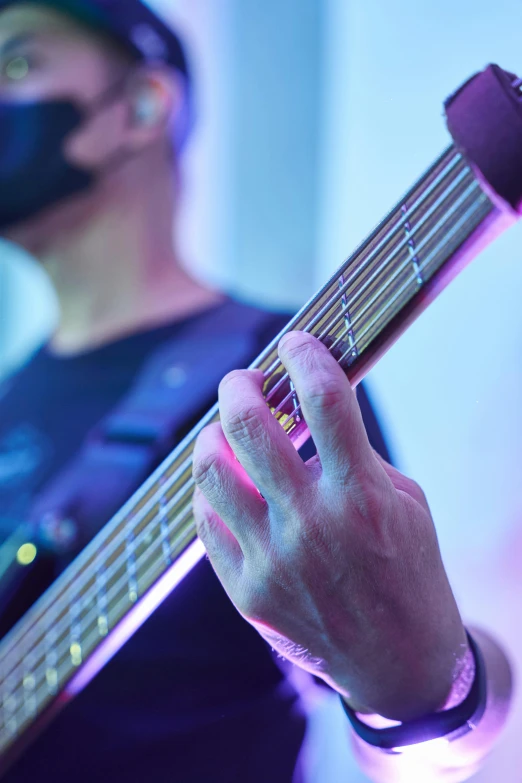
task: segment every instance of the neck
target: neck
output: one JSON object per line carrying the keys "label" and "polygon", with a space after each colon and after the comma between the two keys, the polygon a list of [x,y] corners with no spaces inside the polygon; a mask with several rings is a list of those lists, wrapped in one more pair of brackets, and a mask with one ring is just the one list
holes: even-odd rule
{"label": "neck", "polygon": [[55,232],[59,238],[39,253],[42,264],[49,274],[57,294],[61,315],[59,325],[51,341],[51,348],[55,353],[73,354],[99,346],[130,333],[168,323],[207,308],[221,299],[220,295],[197,282],[180,265],[172,230],[175,200],[171,181],[158,185],[153,188],[131,188],[123,182],[116,192],[96,194],[96,204],[87,221],[68,221],[72,228]]}

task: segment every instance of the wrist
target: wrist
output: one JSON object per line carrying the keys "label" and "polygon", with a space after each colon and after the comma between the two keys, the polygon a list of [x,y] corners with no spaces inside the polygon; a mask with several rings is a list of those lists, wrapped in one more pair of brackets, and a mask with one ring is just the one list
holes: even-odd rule
{"label": "wrist", "polygon": [[[345,704],[355,712],[362,715],[371,716],[377,716],[392,723],[406,719],[398,716],[411,709],[411,718],[433,712],[443,711],[457,706],[463,702],[469,694],[474,681],[476,669],[475,664],[475,659],[469,644],[466,638],[466,643],[462,645],[462,649],[455,655],[451,686],[443,703],[437,697],[434,702],[428,697],[418,694],[410,709],[405,706],[404,694],[399,696],[396,703],[392,701],[389,706],[379,709],[365,705],[353,698],[340,694]],[[447,687],[444,682],[439,690],[443,693]]]}
{"label": "wrist", "polygon": [[[470,653],[473,662],[471,665],[467,655],[465,665],[461,667],[459,681],[454,689],[452,699],[448,700],[446,708],[402,722],[382,720],[380,716],[359,714],[343,700],[344,709],[357,735],[367,743],[383,749],[395,749],[427,742],[433,739],[455,739],[475,729],[482,718],[486,707],[487,695],[486,668],[482,652],[472,637],[468,634]],[[460,702],[454,706],[451,702],[458,698]],[[469,682],[472,671],[473,675],[470,688]]]}
{"label": "wrist", "polygon": [[361,714],[376,714],[393,721],[407,721],[454,706],[464,700],[472,685],[474,674],[474,660],[463,625],[460,623],[454,634],[454,641],[449,645],[441,634],[432,646],[409,643],[403,654],[395,653],[393,661],[385,653],[376,659],[373,666],[366,662],[364,677],[352,678],[350,684],[354,683],[355,687],[349,688],[339,679],[335,679],[333,685],[349,707]]}

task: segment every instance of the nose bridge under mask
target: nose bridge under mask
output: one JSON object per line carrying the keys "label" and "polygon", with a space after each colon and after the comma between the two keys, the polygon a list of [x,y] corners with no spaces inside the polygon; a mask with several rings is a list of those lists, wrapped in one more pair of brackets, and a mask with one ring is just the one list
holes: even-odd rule
{"label": "nose bridge under mask", "polygon": [[[101,173],[73,163],[65,157],[66,138],[72,133],[85,127],[97,114],[124,94],[128,74],[105,90],[85,107],[81,107],[71,100],[58,100],[23,102],[0,102],[0,230],[30,218],[44,209],[77,193],[87,190],[92,187]],[[125,151],[118,151],[104,166],[104,172],[118,165],[129,156]]]}

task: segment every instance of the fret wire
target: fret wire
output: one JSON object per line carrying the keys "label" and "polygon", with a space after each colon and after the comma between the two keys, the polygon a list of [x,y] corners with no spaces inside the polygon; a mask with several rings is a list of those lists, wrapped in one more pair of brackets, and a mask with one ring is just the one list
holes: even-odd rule
{"label": "fret wire", "polygon": [[[452,160],[435,179],[426,190],[421,193],[409,209],[408,216],[412,215],[414,211],[422,207],[436,188],[443,183],[446,178],[453,170],[457,164],[462,163],[463,167],[462,173],[473,176],[470,168],[465,164],[461,155],[458,152]],[[372,249],[367,260],[372,260],[374,254],[378,254],[394,237],[401,227],[395,224],[379,241],[376,247]],[[309,332],[337,300],[334,294],[322,308],[307,324],[302,327],[302,331]],[[356,260],[367,248],[371,241],[371,237],[363,246],[355,251],[342,265],[341,270],[346,268],[351,262]],[[281,365],[277,359],[266,371],[267,376],[272,373]],[[384,221],[386,225],[396,217],[396,208]],[[358,270],[356,270],[351,278],[347,282],[347,288],[355,280]],[[309,310],[315,301],[305,307]],[[404,198],[412,198],[411,192]],[[292,321],[298,321],[300,313]],[[379,226],[373,234],[378,234]],[[317,299],[321,297],[319,293]]]}
{"label": "fret wire", "polygon": [[107,598],[107,577],[105,568],[97,569],[95,580],[96,599],[98,619],[98,631],[100,636],[103,637],[108,634],[109,626],[107,614],[108,603]]}
{"label": "fret wire", "polygon": [[[470,208],[459,222],[459,224],[464,222],[479,209],[481,205],[488,201],[484,193],[484,197]],[[423,272],[440,251],[441,247],[446,244],[446,236],[437,246],[435,249],[421,266]],[[363,338],[383,316],[389,308],[387,307],[378,312],[377,317],[367,326],[365,330],[358,338],[359,343]],[[407,287],[410,284],[416,280],[416,274],[413,274],[408,280],[394,296],[391,301],[392,303],[397,300]],[[348,348],[337,361],[340,365],[350,352],[352,348]],[[459,225],[454,228],[454,234],[463,227]]]}
{"label": "fret wire", "polygon": [[[110,585],[106,593],[105,601],[110,604],[113,597],[127,582],[126,562],[116,561],[116,567],[112,569],[114,575],[120,571],[124,572],[117,583]],[[169,502],[166,508],[167,512],[170,510],[169,506],[176,506],[186,502],[186,494],[193,488],[194,484],[192,477],[174,496]],[[54,632],[57,637],[56,644],[56,648],[59,649],[60,645],[68,634],[72,624],[65,621],[66,615],[62,615],[61,619],[54,627]],[[136,540],[136,546],[144,542],[146,538],[150,528],[157,526],[159,516],[155,515],[140,533]],[[85,595],[85,599],[96,598],[97,591],[95,585],[94,590]],[[82,621],[86,622],[89,617],[93,612],[93,608],[91,608],[86,615],[82,615]],[[68,644],[64,641],[63,648],[68,650]],[[158,539],[154,544],[162,545]],[[106,568],[105,580],[107,580],[108,573]],[[135,563],[139,570],[139,560]],[[149,557],[149,549],[145,554]],[[94,609],[94,614],[96,618],[96,609]],[[77,602],[72,606],[78,606]],[[71,644],[78,640],[74,639]],[[140,559],[144,559],[141,555]]]}
{"label": "fret wire", "polygon": [[[357,343],[360,346],[362,340],[381,319],[387,313],[388,307],[378,312],[376,317],[365,329],[358,338]],[[406,282],[392,298],[391,303],[397,300],[410,284],[416,280],[416,273],[406,281]],[[421,272],[425,269],[439,251],[441,244],[445,244],[445,240],[437,246],[435,252],[429,255],[426,261],[421,267]],[[486,197],[483,198],[466,212],[466,218],[476,212],[482,203],[486,202]],[[337,361],[340,365],[353,350],[353,346],[349,346]],[[340,337],[346,336],[346,331],[344,331]],[[287,395],[286,402],[289,400],[291,395]],[[301,411],[301,406],[299,403],[298,410]],[[277,414],[277,408],[272,413]],[[485,217],[489,212],[489,208],[484,216]]]}
{"label": "fret wire", "polygon": [[[434,210],[438,206],[441,201],[441,198],[440,196],[435,203],[435,205],[432,205],[429,210],[423,218],[419,225],[415,228],[417,230],[423,225]],[[458,177],[456,182],[454,181],[449,188],[449,192],[451,192],[461,180],[463,175],[461,171],[461,173]],[[152,505],[153,507],[156,503],[157,494],[156,492],[149,500],[146,505],[148,506]],[[113,551],[118,547],[120,543],[116,535],[112,543],[112,547]],[[387,264],[387,260],[385,260],[378,269],[384,268]],[[356,321],[360,320],[360,314],[353,322],[352,326],[354,326]],[[447,198],[448,190],[442,197],[443,198]],[[365,288],[369,286],[369,281],[366,281]],[[140,514],[143,518],[143,510],[140,510]],[[414,208],[412,205],[411,212],[413,213]],[[396,251],[391,255],[396,255],[397,249]],[[371,279],[375,278],[375,272],[374,274]],[[394,228],[393,231],[397,231],[397,228]],[[189,459],[185,462],[190,462],[190,457]],[[176,474],[180,471],[176,471],[175,476]],[[79,587],[77,584],[77,590]],[[382,240],[380,244],[382,245]],[[349,284],[349,281],[346,282]],[[132,593],[132,586],[131,591]]]}
{"label": "fret wire", "polygon": [[[454,145],[451,145],[439,158],[419,181],[404,197],[399,203],[416,198],[417,200],[412,205],[408,214],[419,208],[426,202],[434,189],[442,183],[455,166],[461,163],[467,172],[471,174],[471,170]],[[367,250],[380,231],[390,223],[397,213],[397,206],[383,220],[366,241],[362,243],[342,265],[340,269],[345,269],[350,263]],[[299,321],[304,312],[313,308],[330,285],[331,281],[291,320],[293,324]],[[386,243],[396,233],[397,225],[380,240],[376,249],[379,253],[381,242]],[[271,352],[269,346],[260,357],[259,364],[261,364]],[[440,166],[444,166],[432,182],[426,187],[427,182]],[[316,322],[318,317],[322,317],[321,312],[318,316],[314,316],[312,327]],[[268,368],[267,373],[273,370],[276,366],[272,365]],[[302,327],[302,331],[308,331],[308,325]],[[449,161],[450,155],[455,156]],[[420,193],[416,192],[425,187]],[[335,300],[331,299],[330,304]]]}
{"label": "fret wire", "polygon": [[[134,512],[144,498],[148,498],[144,506],[150,506],[151,499],[155,502],[157,495],[157,490],[154,482],[158,474],[163,478],[167,471],[174,467],[174,478],[191,466],[191,456],[176,468],[176,461],[182,458],[187,449],[181,449],[181,444],[166,459],[149,479],[129,500],[124,506],[80,554],[75,561],[77,569],[75,573],[71,573],[69,569],[58,577],[51,589],[53,596],[47,591],[29,610],[25,617],[33,621],[30,629],[24,633],[24,627],[14,627],[1,642],[1,654],[6,655],[23,640],[27,638],[36,625],[45,621],[45,612],[57,606],[72,583],[84,585],[86,572],[93,566],[92,560],[99,559],[101,549],[104,556],[113,555],[121,542],[117,542],[116,548],[107,549],[105,542],[112,536],[117,535],[120,531],[120,523],[126,521],[130,512]],[[197,425],[202,426],[209,414]],[[58,596],[54,598],[54,593],[60,590]]]}
{"label": "fret wire", "polygon": [[[65,588],[54,603],[49,608],[56,606],[60,607],[60,599],[65,606],[66,602],[66,591],[74,581],[75,585],[81,588],[90,581],[90,575],[85,581],[86,569],[75,579],[73,574],[64,587]],[[7,650],[0,649],[1,654],[7,655],[21,639],[13,634],[11,639],[11,633],[1,642],[1,647],[7,646]],[[113,538],[111,544],[108,548],[104,548],[102,553],[98,551],[94,552],[94,557],[98,558],[101,553],[106,559],[115,553],[122,542]],[[181,474],[192,467],[192,458],[190,455],[176,470],[173,476],[173,484],[177,478]],[[157,492],[149,499],[144,507],[148,514],[157,502],[158,493]],[[32,625],[31,630],[36,630],[40,622],[46,622],[42,611],[40,618]],[[94,564],[87,561],[87,565],[92,565]],[[54,583],[58,585],[60,578]],[[6,645],[6,642],[11,643],[11,646]]]}
{"label": "fret wire", "polygon": [[160,512],[160,531],[163,555],[165,561],[168,565],[172,565],[172,555],[168,528],[167,505],[165,501],[165,495],[163,492],[159,500]]}
{"label": "fret wire", "polygon": [[[55,636],[57,639],[57,648],[61,645],[65,647],[66,643],[65,638],[68,634],[71,625],[72,624],[66,621],[67,616],[63,614],[53,628]],[[123,570],[124,573],[121,581],[125,582],[125,570],[122,566],[121,560],[116,562],[116,568],[112,570],[116,573]],[[92,610],[88,608],[86,613],[82,614],[82,620],[84,623]],[[89,599],[96,598],[96,587],[89,596],[88,592],[85,597]],[[111,585],[111,592],[107,595],[107,599],[112,598],[112,594],[114,591],[114,585]],[[156,517],[154,516],[147,527],[155,524]],[[142,538],[145,538],[147,531],[143,530]],[[61,634],[58,636],[58,631]],[[120,584],[116,586],[119,588]],[[93,605],[94,607],[95,602],[94,600]]]}
{"label": "fret wire", "polygon": [[[190,462],[190,459],[186,461],[186,462]],[[154,501],[154,498],[152,498],[152,501]],[[151,500],[150,502],[149,500],[149,506],[150,504]]]}
{"label": "fret wire", "polygon": [[408,209],[407,204],[403,204],[402,210],[405,217],[404,227],[408,241],[412,266],[417,274],[417,282],[419,286],[423,285],[424,281],[419,269],[419,260],[417,254],[418,251],[416,245],[415,239],[411,237],[411,224],[407,215]]}
{"label": "fret wire", "polygon": [[[486,200],[484,196],[480,201],[473,205],[461,218],[453,228],[453,233],[456,233],[469,216],[478,209]],[[423,264],[423,270],[427,267],[431,261],[438,253],[441,247],[447,243],[447,235],[435,248]],[[416,274],[414,274],[400,290],[395,295],[392,301],[396,300],[407,286],[416,280]],[[367,328],[367,330],[371,329],[372,325],[382,317],[390,308],[389,304],[387,307],[383,308],[371,324]],[[162,563],[162,559],[158,558],[152,568],[148,568],[150,572],[153,568],[157,570],[158,564]],[[190,513],[185,512],[184,518],[190,517]],[[174,523],[175,528],[179,514]],[[361,340],[365,333],[358,338]],[[342,362],[344,356],[338,362]],[[156,520],[154,520],[149,524],[153,524]],[[350,353],[351,348],[346,352]],[[193,532],[195,535],[195,528]]]}
{"label": "fret wire", "polygon": [[126,527],[125,558],[126,574],[129,600],[134,604],[138,599],[138,591],[137,572],[135,556],[135,551],[134,528],[132,524],[133,518],[131,517]]}
{"label": "fret wire", "polygon": [[[429,194],[442,178],[442,181],[447,173],[457,166],[458,163],[462,161],[462,159],[459,153],[455,154],[455,147],[451,147],[442,154],[437,162],[432,167],[431,171],[425,176],[424,180],[431,176],[438,166],[443,165],[444,159],[452,153],[453,157],[449,162],[444,163],[444,167],[435,178],[433,182],[421,193],[417,196],[417,200],[412,206],[410,210],[411,212],[418,207],[422,200],[426,198],[426,194]],[[106,537],[110,535],[112,531],[106,531]],[[422,187],[422,179],[417,188]],[[42,608],[42,615],[46,609]],[[102,539],[99,539],[100,543]]]}
{"label": "fret wire", "polygon": [[[341,307],[347,335],[349,340],[352,351],[353,358],[356,359],[358,355],[358,351],[355,345],[355,337],[352,323],[350,310],[347,299],[346,292],[343,292],[341,299]],[[344,274],[341,274],[339,280],[339,290],[343,289],[345,281]],[[332,346],[328,346],[330,351],[332,350]]]}
{"label": "fret wire", "polygon": [[[312,328],[327,314],[330,307],[336,304],[340,294],[345,294],[351,285],[355,283],[362,273],[386,245],[401,229],[402,225],[398,223],[386,236],[386,243],[383,239],[352,273],[339,290],[333,293],[329,300],[325,303],[321,309],[301,331],[311,332]],[[418,232],[439,207],[443,205],[447,198],[467,176],[472,176],[470,169],[466,168],[462,170],[448,188],[442,194],[423,217],[413,233]],[[387,257],[383,262],[381,270],[385,268],[388,262],[406,247],[408,240],[405,239],[395,248],[391,256]],[[267,400],[270,401],[271,397],[279,390],[282,380],[271,390]],[[356,297],[347,302],[348,309],[352,308],[359,293],[357,292]],[[273,371],[272,366],[266,371],[269,375]],[[478,182],[474,180],[476,187],[478,187]]]}
{"label": "fret wire", "polygon": [[[191,507],[187,509],[186,504],[183,511],[176,516],[171,524],[173,528],[173,532],[177,532],[179,537],[179,529],[189,521],[193,520]],[[148,575],[155,572],[163,567],[163,559],[160,555],[154,562],[145,573],[142,578],[145,583],[150,585],[155,580]],[[83,645],[86,650],[90,649],[99,639],[96,633],[96,625],[90,625],[87,630],[90,636],[84,635],[83,640]],[[115,604],[116,610],[115,614],[117,618],[115,624],[124,616],[126,607],[128,609],[128,596],[125,591],[120,598],[117,604]],[[67,648],[63,646],[61,658],[56,664],[59,669],[61,663],[68,662],[70,658],[68,654]],[[188,531],[186,546],[192,541],[195,536],[195,525],[192,525]],[[36,694],[45,686],[45,678],[42,677],[37,681],[35,690]],[[32,672],[35,679],[40,673],[41,666],[36,666]],[[15,696],[20,688],[19,682],[13,693]],[[118,611],[119,606],[123,611]],[[157,540],[154,544],[160,544]],[[17,709],[23,709],[23,705]],[[47,695],[44,693],[44,700]],[[12,714],[16,715],[16,711]],[[68,671],[65,676],[70,672]]]}
{"label": "fret wire", "polygon": [[[480,206],[486,202],[486,198],[484,197],[470,208],[459,220],[452,230],[453,234],[457,233],[470,215],[477,211]],[[421,269],[424,270],[439,252],[441,248],[446,245],[448,237],[445,237],[435,248],[424,262]],[[393,297],[392,302],[397,299],[409,283],[416,282],[417,274],[416,272],[399,291]],[[156,571],[159,565],[160,571],[163,564],[163,559],[159,557],[150,569],[149,567],[149,572]],[[381,318],[390,308],[389,305],[380,311],[373,323]],[[15,720],[18,727],[20,725],[16,718],[16,711],[9,716],[11,721]],[[191,510],[185,510],[184,520],[191,517]],[[338,362],[341,363],[345,355],[351,351],[351,347]],[[174,522],[175,529],[178,523],[179,515]],[[195,526],[193,526],[192,534],[195,535]],[[372,323],[366,328],[371,330]],[[360,340],[365,335],[361,335]]]}
{"label": "fret wire", "polygon": [[[106,591],[106,601],[110,604],[119,591],[123,591],[127,583],[126,563],[119,561],[113,571],[114,576],[119,572],[123,573],[117,582],[111,584]],[[187,494],[191,492],[194,486],[194,482],[191,478],[169,502],[165,509],[167,514],[172,510],[182,504],[186,505],[187,499]],[[136,578],[139,582],[140,578],[139,570],[144,559],[149,558],[155,547],[163,550],[163,541],[158,537],[142,555],[139,555],[136,561]],[[140,533],[141,543],[146,540],[148,531],[153,528],[158,526],[160,516],[158,513]],[[96,610],[92,606],[82,618],[83,622],[87,622],[92,614],[93,616],[93,623],[96,617]],[[169,524],[169,537],[171,532]],[[138,544],[138,537],[135,542]]]}
{"label": "fret wire", "polygon": [[[148,499],[147,504],[150,504],[151,500],[149,497],[149,501]],[[115,532],[117,537],[118,533],[117,528],[114,532]],[[179,469],[176,469],[175,473],[178,473]],[[189,459],[185,461],[188,462],[190,462],[190,457]],[[152,489],[154,489],[153,487]]]}
{"label": "fret wire", "polygon": [[[383,294],[383,289],[379,289],[369,300],[358,314],[352,318],[351,326],[352,330],[371,307]],[[451,216],[457,211],[462,204],[478,186],[478,184],[470,186],[459,200],[445,216]],[[323,331],[319,334],[318,339],[322,340],[330,334],[331,328],[336,326],[343,319],[343,313],[338,313]],[[384,292],[399,275],[402,272],[410,266],[409,256],[395,271],[387,281]],[[444,226],[444,222],[440,221],[431,230],[427,236],[419,245],[419,252]],[[291,395],[287,395],[272,412],[277,415],[289,401]],[[372,275],[360,290],[364,291],[379,272],[384,271],[380,266]],[[339,336],[328,349],[331,353],[339,343],[341,338]],[[485,197],[483,193],[478,202],[482,203]],[[358,345],[358,339],[355,344]]]}
{"label": "fret wire", "polygon": [[[464,222],[465,222],[469,215],[476,211],[480,205],[486,201],[485,196],[471,208],[461,218],[453,229],[453,233],[456,233]],[[426,260],[423,265],[423,270],[428,266],[431,261],[437,254],[442,246],[446,244],[446,236],[443,241],[439,243]],[[399,292],[396,293],[392,301],[396,300],[408,285],[415,282],[417,274],[413,274]],[[390,306],[383,308],[371,324],[367,327],[367,331],[384,315]],[[152,568],[156,570],[159,564],[163,562],[160,556],[153,564]],[[157,523],[157,519],[153,519],[149,525]],[[192,487],[188,487],[184,493],[186,495]],[[174,532],[177,523],[178,515],[174,524]],[[187,512],[185,512],[184,519],[187,519]],[[346,352],[350,353],[351,348]],[[150,553],[147,554],[150,560]],[[341,362],[345,355],[339,361]],[[363,334],[360,339],[365,335]]]}
{"label": "fret wire", "polygon": [[[270,391],[268,398],[269,399],[271,394],[276,393],[281,387],[288,379],[288,373],[285,372],[278,382]],[[314,317],[313,321],[314,325],[320,318],[327,313],[329,308],[325,305],[318,316]],[[334,294],[329,301],[331,303],[335,303],[337,298]],[[468,170],[468,174],[472,173]],[[307,326],[303,331],[306,331]],[[269,373],[266,370],[265,373]],[[300,326],[297,328],[301,328]],[[318,338],[321,339],[321,337]]]}
{"label": "fret wire", "polygon": [[[177,516],[173,522],[174,528],[178,527],[178,538],[179,536],[179,528],[188,521],[192,521],[192,509],[185,506],[183,512]],[[154,573],[164,565],[160,556],[148,570],[143,577],[147,583],[153,583],[154,579],[150,577],[150,573]],[[92,649],[99,640],[94,631],[93,625],[90,635],[83,639],[85,649]],[[116,606],[116,612],[117,618],[124,616],[128,603],[124,594]],[[185,529],[185,549],[195,537],[195,527],[193,524],[188,530],[188,537]],[[43,686],[45,687],[45,682],[42,678],[38,683],[35,689],[36,696]],[[64,649],[62,662],[67,662],[69,657]],[[43,703],[47,703],[48,699],[48,695],[45,691],[43,694]],[[64,674],[65,682],[69,671]],[[33,672],[36,678],[38,670]],[[180,524],[179,519],[182,515],[182,523]],[[18,711],[23,708],[19,706]],[[15,711],[12,715],[17,715]]]}
{"label": "fret wire", "polygon": [[[447,222],[447,218],[452,217],[475,190],[479,188],[478,183],[470,185],[467,189],[453,206],[450,211],[445,213],[444,218],[440,220],[429,232],[417,246],[417,252],[423,250]],[[368,307],[383,295],[383,289],[379,289],[373,297],[368,301],[362,311],[358,311],[357,316],[352,319],[351,324],[352,331],[355,325],[367,311]],[[342,316],[337,315],[321,333],[317,336],[319,340],[323,340],[342,319]],[[390,283],[403,271],[410,265],[411,259],[408,258],[397,268],[391,278],[388,278],[386,288],[388,288]],[[329,351],[333,351],[339,342],[339,338],[329,347]],[[484,192],[480,193],[477,204],[484,202]],[[419,266],[415,271],[417,277],[422,270]],[[377,275],[383,270],[382,267],[375,271]],[[362,290],[368,287],[366,283]]]}

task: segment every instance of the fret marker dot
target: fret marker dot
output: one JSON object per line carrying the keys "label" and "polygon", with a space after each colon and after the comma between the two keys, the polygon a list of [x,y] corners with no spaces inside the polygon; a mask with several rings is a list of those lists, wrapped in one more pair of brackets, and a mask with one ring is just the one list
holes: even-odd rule
{"label": "fret marker dot", "polygon": [[24,677],[23,684],[25,689],[30,691],[34,689],[36,684],[35,679],[33,675],[27,675]]}
{"label": "fret marker dot", "polygon": [[33,563],[36,558],[37,554],[37,549],[35,545],[31,543],[26,543],[21,546],[18,550],[17,555],[17,562],[23,566],[27,566]]}
{"label": "fret marker dot", "polygon": [[98,629],[100,636],[107,636],[108,632],[108,622],[106,617],[102,616],[101,615],[98,619]]}
{"label": "fret marker dot", "polygon": [[58,681],[58,677],[56,669],[52,668],[48,668],[46,672],[46,680],[49,688],[53,689],[57,687]]}
{"label": "fret marker dot", "polygon": [[73,643],[70,648],[70,652],[72,660],[73,666],[80,666],[82,662],[82,649],[79,643]]}
{"label": "fret marker dot", "polygon": [[129,593],[129,599],[132,603],[136,603],[138,599],[138,595],[136,591],[135,590],[131,590]]}

